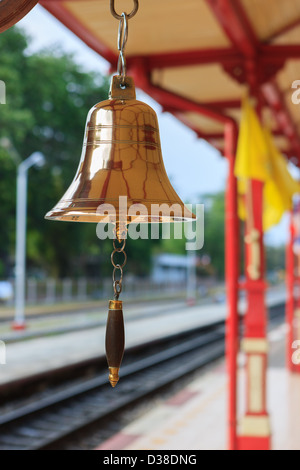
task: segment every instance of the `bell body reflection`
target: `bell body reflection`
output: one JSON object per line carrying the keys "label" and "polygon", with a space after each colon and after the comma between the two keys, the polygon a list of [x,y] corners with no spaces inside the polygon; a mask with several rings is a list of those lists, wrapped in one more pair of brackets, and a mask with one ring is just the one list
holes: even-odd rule
{"label": "bell body reflection", "polygon": [[[55,208],[46,215],[46,219],[87,222],[114,221],[98,211],[98,206],[109,203],[114,208],[116,216],[120,216],[120,205],[119,196],[127,196],[127,204],[126,223],[135,222],[160,222],[189,220],[195,217],[184,205],[172,187],[169,180],[163,163],[157,117],[153,109],[144,103],[136,100],[134,84],[130,77],[126,77],[126,87],[121,88],[120,77],[113,77],[110,93],[110,99],[99,103],[90,110],[87,119],[82,153],[78,169],[72,184]],[[132,204],[143,204],[147,211],[138,217],[127,214]],[[152,208],[161,205],[159,212],[154,214]]]}

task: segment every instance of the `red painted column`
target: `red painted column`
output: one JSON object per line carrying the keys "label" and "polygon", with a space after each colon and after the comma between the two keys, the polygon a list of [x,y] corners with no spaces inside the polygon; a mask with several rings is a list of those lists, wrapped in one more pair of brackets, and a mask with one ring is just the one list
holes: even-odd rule
{"label": "red painted column", "polygon": [[[300,299],[300,283],[299,268],[300,252],[299,239],[300,221],[299,204],[297,204],[295,208],[295,213],[291,212],[290,225],[290,238],[287,245],[286,258],[286,288],[287,292],[286,313],[286,322],[288,329],[287,333],[286,352],[286,364],[288,369],[292,372],[300,373]],[[295,223],[295,218],[298,218],[297,223]],[[295,255],[295,247],[298,249]]]}
{"label": "red painted column", "polygon": [[246,280],[245,287],[247,295],[247,309],[244,321],[245,332],[242,344],[242,349],[246,355],[246,412],[240,423],[239,450],[268,450],[271,446],[271,433],[269,419],[266,406],[266,381],[268,345],[266,337],[267,317],[267,310],[265,304],[265,291],[267,286],[264,279],[265,267],[263,236],[263,194],[264,182],[250,180],[247,198],[248,212],[245,240],[246,248]]}
{"label": "red painted column", "polygon": [[295,233],[293,221],[293,215],[291,212],[290,219],[290,238],[287,245],[286,256],[286,289],[287,293],[286,310],[286,322],[288,329],[287,335],[286,352],[286,363],[287,367],[290,371],[294,371],[294,365],[292,361],[292,346],[294,339],[294,328],[293,324],[294,320],[295,302],[294,292],[295,278],[294,251],[293,252],[294,237]]}
{"label": "red painted column", "polygon": [[226,194],[225,233],[225,275],[226,281],[227,303],[226,336],[226,358],[228,378],[228,394],[227,417],[228,441],[228,450],[237,450],[237,356],[239,348],[238,309],[238,288],[239,266],[239,223],[237,211],[237,181],[234,175],[234,169],[237,141],[237,128],[235,124],[230,123],[225,126],[225,155],[228,161],[228,174]]}

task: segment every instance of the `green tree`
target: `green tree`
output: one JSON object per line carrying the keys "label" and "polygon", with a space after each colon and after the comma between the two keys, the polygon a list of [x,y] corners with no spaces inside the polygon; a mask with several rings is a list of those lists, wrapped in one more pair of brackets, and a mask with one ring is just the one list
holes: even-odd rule
{"label": "green tree", "polygon": [[[182,255],[186,255],[186,240],[184,236],[184,230],[183,223],[181,228],[182,232],[182,238],[176,238],[175,223],[173,226],[171,223],[170,234],[170,238],[166,238],[160,238],[160,242],[156,244],[155,250],[156,252]],[[163,229],[164,228],[160,227],[160,233],[162,237],[163,233]],[[181,230],[178,230],[179,235]]]}
{"label": "green tree", "polygon": [[[5,267],[5,276],[13,265],[15,240],[16,164],[30,155],[33,151],[40,151],[45,155],[47,164],[41,169],[30,168],[28,191],[27,260],[28,267],[33,269],[40,268],[53,276],[93,275],[101,277],[111,274],[110,255],[112,248],[111,240],[98,240],[96,233],[96,224],[46,221],[44,216],[60,199],[70,184],[75,174],[79,162],[87,113],[92,105],[108,97],[108,80],[97,74],[83,72],[72,56],[55,51],[45,51],[28,56],[27,51],[29,40],[19,28],[13,28],[0,35],[0,79],[5,81],[7,88],[7,104],[0,107],[0,204],[3,227],[0,233],[0,259]],[[151,261],[151,240],[129,240],[127,248],[128,256],[128,269],[139,275],[149,272]]]}
{"label": "green tree", "polygon": [[49,51],[27,56],[28,39],[19,29],[13,28],[0,35],[0,78],[6,82],[7,104],[1,106],[0,121],[0,137],[1,141],[0,158],[1,169],[0,190],[1,219],[5,224],[0,234],[0,255],[6,266],[14,253],[16,162],[10,157],[18,155],[19,159],[25,159],[34,151],[40,151],[45,155],[47,163],[43,170],[30,169],[28,192],[28,213],[27,250],[29,266],[42,267],[56,276],[83,274],[85,256],[92,254],[100,255],[100,242],[96,236],[95,225],[84,224],[54,223],[44,220],[45,213],[55,205],[71,182],[77,168],[81,151],[85,123],[88,110],[97,102],[107,98],[108,86],[107,80],[93,73],[85,74],[70,55],[60,54]]}
{"label": "green tree", "polygon": [[[204,195],[203,201],[205,210],[204,223],[204,245],[199,255],[209,255],[212,264],[206,269],[207,273],[213,273],[222,279],[224,276],[224,258],[225,254],[224,241],[224,216],[225,210],[224,193]],[[185,246],[186,242],[185,238],[179,239],[173,237],[169,240],[162,240],[158,250],[170,253],[182,254],[186,254]],[[204,272],[203,270],[199,270],[199,274]]]}
{"label": "green tree", "polygon": [[[224,225],[225,221],[224,217],[225,209],[224,192],[221,193],[205,195],[202,199],[205,208],[204,227],[204,245],[199,255],[201,256],[205,254],[210,256],[211,261],[211,265],[204,269],[199,269],[199,274],[214,274],[220,278],[224,278],[224,268],[225,264],[224,260],[225,252],[225,246],[224,248],[225,238],[224,234],[225,230]],[[171,230],[171,239],[164,239],[155,247],[155,251],[158,253],[164,252],[185,255],[186,253],[186,241],[184,237],[179,239],[175,239],[173,230]]]}
{"label": "green tree", "polygon": [[286,247],[284,246],[267,246],[266,249],[266,269],[268,272],[272,272],[276,271],[283,270],[285,269],[286,257]]}
{"label": "green tree", "polygon": [[204,200],[205,212],[204,235],[204,243],[203,252],[209,255],[211,259],[211,263],[215,273],[218,277],[222,278],[224,277],[225,255],[225,217],[225,201],[224,192],[205,196]]}

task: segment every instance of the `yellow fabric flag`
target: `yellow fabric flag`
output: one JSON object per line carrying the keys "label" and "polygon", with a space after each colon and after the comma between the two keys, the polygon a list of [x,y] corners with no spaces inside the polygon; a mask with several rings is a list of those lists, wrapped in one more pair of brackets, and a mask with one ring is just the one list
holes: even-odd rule
{"label": "yellow fabric flag", "polygon": [[280,222],[281,218],[285,211],[291,210],[293,206],[293,196],[298,193],[300,193],[300,184],[293,178],[288,169],[286,161],[275,145],[270,131],[265,129],[264,131],[267,144],[269,149],[269,153],[271,164],[271,179],[266,182],[264,189],[264,230],[267,230],[273,226]]}
{"label": "yellow fabric flag", "polygon": [[270,177],[269,156],[269,151],[264,134],[257,115],[248,98],[244,98],[242,105],[242,112],[238,142],[235,169],[235,175],[240,178],[253,179],[262,181],[266,181]]}
{"label": "yellow fabric flag", "polygon": [[[277,148],[275,144],[271,132],[266,129],[264,131],[267,144],[269,149],[269,153],[271,162],[271,178],[277,188],[278,192],[278,199],[280,199],[284,209],[287,210],[292,210],[292,199],[295,194],[300,192],[300,183],[294,179],[288,169],[286,160]],[[269,198],[270,204],[273,201],[272,196]]]}
{"label": "yellow fabric flag", "polygon": [[235,173],[238,178],[238,210],[239,216],[242,220],[246,220],[247,214],[246,196],[249,179],[255,179],[265,182],[264,189],[264,201],[263,226],[265,231],[269,229],[280,222],[281,218],[285,211],[292,209],[293,194],[300,193],[300,184],[295,181],[288,170],[286,161],[275,145],[270,131],[262,128],[255,111],[247,98],[243,102],[242,113],[235,169]]}

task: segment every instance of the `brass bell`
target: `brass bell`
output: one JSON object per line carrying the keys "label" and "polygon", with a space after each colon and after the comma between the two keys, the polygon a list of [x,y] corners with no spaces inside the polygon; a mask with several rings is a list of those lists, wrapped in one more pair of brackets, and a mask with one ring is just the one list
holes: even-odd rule
{"label": "brass bell", "polygon": [[[46,219],[82,222],[93,222],[110,221],[97,210],[101,204],[109,204],[113,206],[118,217],[120,213],[119,196],[127,196],[127,211],[126,223],[134,222],[166,222],[190,220],[196,218],[185,206],[173,188],[167,176],[162,157],[157,116],[153,109],[146,104],[136,100],[135,87],[132,78],[126,76],[124,86],[120,76],[114,76],[111,83],[109,99],[99,103],[90,110],[87,119],[82,153],[78,169],[72,184],[57,205],[46,215]],[[147,216],[137,218],[128,215],[129,208],[134,204],[143,204],[147,210]],[[153,205],[162,205],[159,214],[152,214]]]}
{"label": "brass bell", "polygon": [[[85,222],[111,222],[116,225],[115,234],[116,240],[123,241],[119,247],[114,243],[114,249],[111,258],[114,267],[113,274],[114,300],[109,301],[109,310],[106,333],[106,353],[109,370],[109,381],[114,388],[119,379],[119,372],[124,352],[124,326],[122,301],[118,300],[122,289],[123,267],[125,266],[127,257],[124,251],[126,240],[127,223],[171,222],[189,220],[196,218],[185,206],[174,190],[167,176],[162,157],[157,117],[153,109],[144,103],[136,100],[135,87],[131,77],[117,75],[112,80],[109,99],[94,106],[88,114],[81,158],[77,172],[71,185],[59,203],[46,215],[46,219],[55,220]],[[114,256],[117,252],[124,256],[124,263],[121,265],[114,261]],[[144,205],[144,211],[129,212],[133,204]],[[99,211],[99,206],[109,204],[110,210],[103,212]],[[126,208],[119,202],[126,196]],[[116,271],[120,271],[120,279],[116,278]]]}

